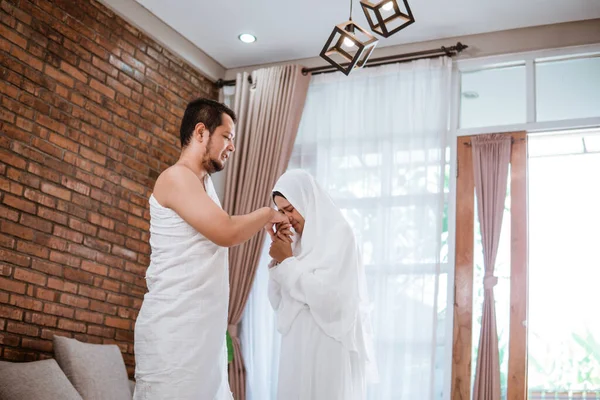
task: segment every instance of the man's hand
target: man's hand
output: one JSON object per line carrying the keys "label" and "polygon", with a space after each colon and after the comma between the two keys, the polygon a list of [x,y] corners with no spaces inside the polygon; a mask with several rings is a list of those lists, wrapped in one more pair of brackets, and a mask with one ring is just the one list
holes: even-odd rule
{"label": "man's hand", "polygon": [[290,243],[276,238],[272,243],[270,249],[269,253],[271,257],[279,263],[283,262],[286,259],[293,256],[292,248]]}
{"label": "man's hand", "polygon": [[290,229],[291,226],[287,217],[283,214],[274,210],[270,210],[272,211],[270,222],[265,225],[264,229],[268,232],[272,240],[275,240],[276,236],[276,232],[274,231],[274,227],[277,227],[277,230],[284,228]]}

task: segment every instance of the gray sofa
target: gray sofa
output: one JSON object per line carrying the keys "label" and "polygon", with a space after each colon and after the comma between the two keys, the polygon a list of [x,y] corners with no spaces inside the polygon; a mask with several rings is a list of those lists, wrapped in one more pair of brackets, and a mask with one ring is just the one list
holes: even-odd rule
{"label": "gray sofa", "polygon": [[103,345],[83,343],[73,339],[56,336],[53,338],[55,359],[50,359],[32,362],[22,363],[0,362],[0,399],[7,400],[132,400],[135,383],[129,380],[120,350],[116,345]]}

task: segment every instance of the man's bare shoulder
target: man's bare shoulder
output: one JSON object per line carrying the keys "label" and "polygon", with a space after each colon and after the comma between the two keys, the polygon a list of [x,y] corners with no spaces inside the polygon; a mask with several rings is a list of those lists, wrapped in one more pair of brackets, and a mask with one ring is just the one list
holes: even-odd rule
{"label": "man's bare shoulder", "polygon": [[169,202],[169,197],[176,194],[181,189],[204,190],[203,186],[197,176],[187,167],[180,164],[175,164],[163,171],[158,177],[153,190],[153,196],[159,203],[167,207]]}

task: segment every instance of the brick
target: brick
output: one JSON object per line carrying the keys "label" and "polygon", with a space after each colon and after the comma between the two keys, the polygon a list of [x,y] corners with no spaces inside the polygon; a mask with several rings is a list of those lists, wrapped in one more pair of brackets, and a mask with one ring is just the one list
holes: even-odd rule
{"label": "brick", "polygon": [[63,271],[64,277],[65,279],[70,281],[92,285],[93,283],[93,275],[87,272],[74,269],[69,267],[65,267]]}
{"label": "brick", "polygon": [[107,242],[94,238],[85,235],[84,240],[84,245],[90,248],[98,251],[102,253],[109,253],[111,248],[111,244]]}
{"label": "brick", "polygon": [[68,219],[67,215],[57,212],[54,211],[48,208],[43,207],[39,206],[38,209],[37,215],[42,218],[59,224],[66,225],[68,220]]}
{"label": "brick", "polygon": [[4,345],[13,347],[17,347],[18,346],[20,341],[20,337],[15,335],[10,334],[5,332],[0,332],[0,345]]}
{"label": "brick", "polygon": [[[103,82],[106,80],[107,74],[100,69],[95,67],[95,66],[88,62],[81,60],[80,60],[79,64],[79,68],[82,72],[83,71],[92,77],[101,82]],[[77,104],[81,106],[83,105],[81,104]]]}
{"label": "brick", "polygon": [[72,66],[64,61],[62,61],[61,64],[60,68],[67,74],[76,79],[84,83],[87,83],[87,76],[81,72],[78,68]]}
{"label": "brick", "polygon": [[[99,104],[101,104],[103,100],[103,98],[102,94],[91,88],[90,86],[77,81],[75,84],[75,88],[77,92],[83,95],[87,98]],[[94,81],[93,78],[92,81]]]}
{"label": "brick", "polygon": [[32,138],[32,146],[44,153],[59,159],[63,157],[62,156],[64,151],[58,147],[51,144],[39,138]]}
{"label": "brick", "polygon": [[76,310],[75,317],[76,320],[102,325],[103,323],[104,318],[104,314],[80,310]]}
{"label": "brick", "polygon": [[82,243],[83,241],[83,234],[80,233],[75,231],[71,230],[59,225],[55,225],[53,233],[54,235],[73,242],[78,243]]}
{"label": "brick", "polygon": [[105,325],[109,327],[112,327],[127,330],[131,329],[131,322],[132,321],[123,319],[110,316],[107,316],[105,321]]}
{"label": "brick", "polygon": [[[108,279],[104,279],[102,282],[102,288],[113,292],[119,292],[121,286],[120,282]],[[124,299],[114,298],[113,299],[114,302],[119,301],[125,301]],[[110,298],[110,293],[109,296]]]}
{"label": "brick", "polygon": [[14,272],[14,279],[35,284],[41,286],[45,286],[47,279],[45,275],[25,269],[17,268]]}
{"label": "brick", "polygon": [[125,240],[124,236],[104,230],[105,229],[100,229],[98,233],[98,237],[111,243],[116,244],[122,246],[124,246]]}
{"label": "brick", "polygon": [[35,234],[34,242],[41,245],[46,246],[52,249],[60,251],[67,251],[67,242],[63,239],[54,236],[38,233]]}
{"label": "brick", "polygon": [[68,201],[70,201],[71,197],[71,192],[67,190],[51,184],[49,183],[43,182],[41,185],[41,190],[42,192],[61,199]]}
{"label": "brick", "polygon": [[74,309],[63,306],[56,304],[50,303],[46,303],[44,306],[44,313],[47,314],[55,315],[60,317],[73,318],[74,314]]}
{"label": "brick", "polygon": [[57,302],[58,300],[59,293],[55,291],[39,287],[35,288],[35,297],[44,300],[53,302]]}
{"label": "brick", "polygon": [[97,56],[101,59],[107,59],[109,54],[108,51],[107,51],[92,41],[87,38],[83,37],[80,40],[80,44],[81,44],[83,48],[89,51]]}
{"label": "brick", "polygon": [[67,305],[73,306],[74,307],[87,309],[89,306],[89,300],[83,297],[75,296],[68,294],[62,294],[61,296],[60,303]]}
{"label": "brick", "polygon": [[34,337],[39,335],[39,328],[34,326],[18,322],[8,321],[6,327],[6,331],[13,333]]}
{"label": "brick", "polygon": [[5,264],[0,264],[0,276],[9,276],[13,273],[12,272],[13,267],[10,266]]}
{"label": "brick", "polygon": [[[0,318],[5,318],[19,321],[23,319],[23,312],[22,310],[7,306],[0,304]],[[115,315],[116,313],[116,306],[115,308]]]}
{"label": "brick", "polygon": [[117,77],[119,72],[118,69],[106,62],[102,60],[95,56],[93,56],[92,59],[92,65],[107,75],[114,76],[112,77]]}
{"label": "brick", "polygon": [[[3,290],[16,293],[25,294],[26,290],[26,286],[24,283],[16,281],[15,280],[2,277],[0,277],[0,286]],[[2,316],[1,313],[0,316]]]}
{"label": "brick", "polygon": [[66,125],[46,115],[37,113],[36,122],[48,129],[49,129],[62,135],[65,135],[66,131]]}
{"label": "brick", "polygon": [[[87,214],[87,210],[82,207],[80,207],[72,203],[67,202],[60,200],[57,203],[57,209],[70,215],[78,218],[85,219]],[[92,210],[98,208],[93,201],[88,201],[86,208]]]}
{"label": "brick", "polygon": [[[10,209],[3,206],[0,206],[0,219],[9,220],[14,222],[18,221],[19,216],[19,212]],[[113,229],[114,227],[114,222],[113,224]]]}
{"label": "brick", "polygon": [[76,294],[78,290],[78,285],[72,282],[67,282],[61,279],[60,279],[49,277],[48,280],[48,287],[52,289],[60,290],[60,291],[72,293]]}
{"label": "brick", "polygon": [[24,197],[36,203],[52,208],[56,207],[56,201],[54,198],[45,195],[32,189],[26,188],[24,192]]}
{"label": "brick", "polygon": [[49,327],[56,327],[57,325],[58,318],[54,316],[41,314],[39,313],[33,313],[31,318],[31,322],[34,324]]}
{"label": "brick", "polygon": [[0,249],[0,260],[9,263],[25,267],[29,266],[30,262],[31,262],[31,258],[9,250],[4,249]]}
{"label": "brick", "polygon": [[33,352],[20,349],[16,348],[6,348],[3,354],[3,358],[10,361],[19,362],[29,362],[37,360],[37,355]]}
{"label": "brick", "polygon": [[28,349],[36,350],[50,353],[53,349],[53,342],[49,340],[34,339],[26,338],[22,338],[22,347]]}
{"label": "brick", "polygon": [[68,139],[61,135],[57,134],[51,132],[48,138],[50,142],[55,144],[61,148],[64,149],[77,153],[79,150],[79,144],[72,141]]}
{"label": "brick", "polygon": [[68,332],[55,329],[51,329],[43,328],[41,334],[41,338],[46,339],[52,340],[54,335],[55,336],[59,336],[71,338],[74,335],[70,332]]}
{"label": "brick", "polygon": [[116,94],[115,90],[105,85],[94,79],[91,79],[90,86],[92,88],[105,96],[109,98],[114,99]]}
{"label": "brick", "polygon": [[21,196],[23,192],[23,186],[17,183],[4,178],[0,177],[0,192],[11,193],[17,196]]}
{"label": "brick", "polygon": [[128,249],[124,248],[115,245],[113,246],[112,247],[112,254],[121,257],[134,261],[137,259],[137,253]]}
{"label": "brick", "polygon": [[86,325],[83,323],[69,320],[65,319],[59,319],[58,324],[58,328],[63,330],[76,332],[85,333],[86,331]]}
{"label": "brick", "polygon": [[98,228],[95,226],[73,218],[69,218],[69,225],[72,229],[85,234],[94,236],[97,234]]}
{"label": "brick", "polygon": [[35,232],[31,229],[21,225],[10,222],[11,221],[0,221],[0,229],[3,233],[23,239],[27,240],[31,240],[34,238]]}
{"label": "brick", "polygon": [[41,301],[31,298],[32,297],[21,296],[13,294],[10,298],[10,304],[17,307],[36,311],[40,311],[43,309],[43,305]]}
{"label": "brick", "polygon": [[149,230],[149,222],[143,219],[132,216],[129,216],[128,221],[129,225],[136,227],[145,231]]}
{"label": "brick", "polygon": [[20,223],[25,226],[27,226],[36,230],[41,231],[47,233],[52,233],[52,223],[48,221],[26,214],[22,214],[20,219]]}
{"label": "brick", "polygon": [[62,276],[62,265],[54,263],[37,259],[32,259],[32,269],[42,272],[46,274],[57,276]]}
{"label": "brick", "polygon": [[133,331],[117,329],[115,339],[129,342],[133,342],[134,340],[134,333]]}
{"label": "brick", "polygon": [[6,175],[8,178],[27,186],[38,189],[40,185],[40,179],[37,177],[24,171],[12,168],[8,168]]}
{"label": "brick", "polygon": [[46,248],[35,244],[30,242],[19,241],[17,244],[17,251],[34,256],[40,258],[48,258],[49,254],[49,250]]}
{"label": "brick", "polygon": [[[104,301],[106,298],[106,292],[97,288],[92,287],[83,285],[80,284],[78,294],[82,296],[88,297],[94,299]],[[94,302],[92,301],[90,305],[90,309],[97,311],[105,312],[105,309],[101,310],[98,309],[98,304],[102,305],[103,303]],[[109,306],[112,307],[114,306]]]}
{"label": "brick", "polygon": [[35,204],[29,201],[10,195],[5,195],[3,199],[3,203],[8,206],[17,209],[31,214],[35,214],[36,210]]}
{"label": "brick", "polygon": [[35,57],[33,57],[28,53],[18,48],[13,46],[10,51],[11,55],[16,58],[28,65],[40,71],[43,69],[44,62]]}
{"label": "brick", "polygon": [[106,157],[92,150],[82,146],[81,148],[80,146],[79,154],[83,157],[92,161],[96,162],[97,164],[104,165],[106,164]]}
{"label": "brick", "polygon": [[97,251],[81,245],[72,243],[69,243],[68,247],[68,251],[74,255],[76,255],[80,257],[92,260],[96,258],[96,256],[98,253]]}
{"label": "brick", "polygon": [[13,238],[6,235],[0,234],[0,246],[3,247],[11,249],[15,247],[15,241]]}
{"label": "brick", "polygon": [[115,336],[115,330],[116,329],[103,326],[88,325],[88,334],[96,336],[98,336],[106,338],[114,338]]}
{"label": "brick", "polygon": [[111,77],[107,77],[107,85],[112,88],[121,93],[127,97],[131,97],[132,93],[132,90],[128,87],[117,80]]}
{"label": "brick", "polygon": [[95,188],[92,188],[91,193],[90,195],[92,199],[96,200],[109,205],[112,205],[113,201],[113,197],[110,195],[102,191]]}
{"label": "brick", "polygon": [[60,174],[55,171],[49,169],[41,166],[40,164],[30,163],[27,169],[27,171],[31,173],[39,176],[48,180],[55,182],[60,182]]}
{"label": "brick", "polygon": [[78,257],[70,254],[57,252],[52,250],[50,253],[49,259],[54,262],[59,264],[77,268],[81,265],[81,259]]}
{"label": "brick", "polygon": [[130,297],[117,294],[113,293],[108,293],[107,300],[108,303],[114,304],[126,307],[131,307],[132,305],[132,300]]}
{"label": "brick", "polygon": [[8,27],[0,24],[0,37],[6,38],[6,39],[20,47],[24,49],[27,47],[27,39],[24,38]]}
{"label": "brick", "polygon": [[[109,121],[112,117],[111,111],[102,106],[97,105],[92,102],[87,102],[84,107],[85,110],[89,112],[102,119]],[[104,97],[103,103],[109,103],[113,101]],[[93,125],[97,126],[98,124],[97,122]]]}

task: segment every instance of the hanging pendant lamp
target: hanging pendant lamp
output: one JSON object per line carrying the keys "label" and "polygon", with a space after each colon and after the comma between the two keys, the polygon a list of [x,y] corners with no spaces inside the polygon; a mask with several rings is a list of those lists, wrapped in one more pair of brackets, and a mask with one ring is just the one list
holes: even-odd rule
{"label": "hanging pendant lamp", "polygon": [[355,23],[352,19],[352,0],[350,0],[350,17],[348,21],[335,26],[320,55],[326,61],[346,75],[349,75],[354,69],[363,67],[377,44],[378,39],[367,31]]}
{"label": "hanging pendant lamp", "polygon": [[372,31],[386,38],[405,28],[416,21],[415,20],[407,0],[387,0],[377,1],[361,0],[361,6]]}

